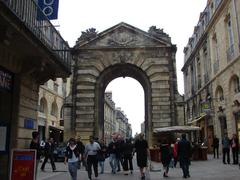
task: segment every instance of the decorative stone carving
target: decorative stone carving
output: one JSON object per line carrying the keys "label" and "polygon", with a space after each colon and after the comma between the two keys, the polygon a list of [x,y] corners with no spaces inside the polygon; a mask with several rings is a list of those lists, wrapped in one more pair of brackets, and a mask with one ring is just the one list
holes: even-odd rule
{"label": "decorative stone carving", "polygon": [[132,60],[133,54],[132,52],[125,51],[121,51],[119,52],[115,52],[112,54],[112,58],[114,62],[119,63],[125,63],[129,60]]}
{"label": "decorative stone carving", "polygon": [[168,34],[167,34],[162,30],[164,29],[156,28],[156,26],[151,26],[148,31],[149,34],[155,37],[160,39],[164,39],[170,41],[171,41],[170,36],[169,38]]}
{"label": "decorative stone carving", "polygon": [[132,43],[136,41],[136,40],[133,36],[129,36],[131,35],[123,32],[122,32],[118,34],[115,34],[110,40],[109,38],[108,44],[112,46],[128,46],[132,44]]}
{"label": "decorative stone carving", "polygon": [[83,30],[82,33],[80,37],[77,42],[86,41],[88,41],[96,37],[98,32],[97,32],[95,28],[91,28],[87,29],[85,32]]}

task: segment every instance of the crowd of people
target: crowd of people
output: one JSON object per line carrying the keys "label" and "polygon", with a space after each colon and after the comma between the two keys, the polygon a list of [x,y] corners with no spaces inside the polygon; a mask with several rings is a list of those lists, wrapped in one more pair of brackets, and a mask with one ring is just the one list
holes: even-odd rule
{"label": "crowd of people", "polygon": [[[93,175],[97,178],[99,174],[104,174],[104,169],[105,159],[108,157],[112,175],[123,170],[125,176],[133,172],[133,162],[132,162],[134,154],[136,153],[136,159],[140,172],[141,179],[145,179],[146,175],[146,167],[148,167],[148,159],[150,155],[148,143],[144,138],[144,134],[140,134],[134,141],[131,139],[124,139],[120,134],[116,134],[112,137],[112,141],[108,144],[101,140],[92,136],[89,137],[89,142],[85,146],[82,142],[80,137],[69,139],[65,152],[65,156],[64,163],[68,165],[69,174],[73,180],[77,180],[77,170],[84,166],[88,174],[88,179],[91,180]],[[161,160],[163,167],[163,177],[168,177],[169,169],[171,167],[176,167],[178,160],[183,173],[183,178],[189,178],[190,176],[189,167],[192,154],[192,147],[190,142],[186,138],[186,134],[182,134],[181,139],[177,138],[175,142],[170,142],[166,139],[161,141],[158,147],[159,147],[161,154]],[[232,152],[233,160],[233,164],[238,164],[238,148],[239,146],[237,137],[234,133],[233,136],[230,140],[226,134],[222,141],[222,145],[223,163],[226,164],[226,160],[229,165],[230,163],[230,149]],[[41,170],[44,171],[45,165],[49,159],[54,172],[56,168],[53,155],[54,147],[54,143],[53,138],[51,138],[45,143],[44,152],[44,160],[41,166]],[[40,151],[39,136],[38,132],[32,132],[32,140],[30,146],[31,149],[37,149],[37,167],[40,159]],[[219,158],[219,139],[215,136],[212,145],[215,157]]]}

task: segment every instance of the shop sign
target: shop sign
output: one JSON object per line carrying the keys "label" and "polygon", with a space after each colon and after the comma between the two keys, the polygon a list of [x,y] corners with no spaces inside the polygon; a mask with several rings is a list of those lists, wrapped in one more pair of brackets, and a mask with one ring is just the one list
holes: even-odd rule
{"label": "shop sign", "polygon": [[35,173],[36,161],[36,150],[30,149],[16,149],[12,150],[11,158],[11,162],[10,179],[13,180],[34,180],[36,172]]}
{"label": "shop sign", "polygon": [[29,118],[25,118],[27,119],[24,119],[24,128],[30,129],[34,129],[34,119]]}
{"label": "shop sign", "polygon": [[0,66],[0,90],[6,91],[10,91],[12,90],[13,80],[13,74]]}

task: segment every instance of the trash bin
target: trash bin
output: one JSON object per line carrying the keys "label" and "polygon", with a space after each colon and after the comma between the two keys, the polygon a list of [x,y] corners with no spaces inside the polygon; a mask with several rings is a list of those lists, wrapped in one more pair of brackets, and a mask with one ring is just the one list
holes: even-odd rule
{"label": "trash bin", "polygon": [[157,148],[153,148],[155,149],[149,149],[150,153],[150,157],[151,161],[160,162],[161,161],[161,157],[160,150]]}

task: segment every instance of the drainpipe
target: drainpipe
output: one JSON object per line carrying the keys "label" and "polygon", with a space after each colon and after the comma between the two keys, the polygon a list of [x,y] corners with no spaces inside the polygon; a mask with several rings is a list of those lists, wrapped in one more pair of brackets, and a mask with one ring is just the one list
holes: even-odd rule
{"label": "drainpipe", "polygon": [[233,0],[234,6],[233,4],[234,9],[234,11],[236,18],[236,25],[237,29],[238,41],[238,46],[240,51],[240,36],[239,25],[239,21],[237,11],[236,0]]}

